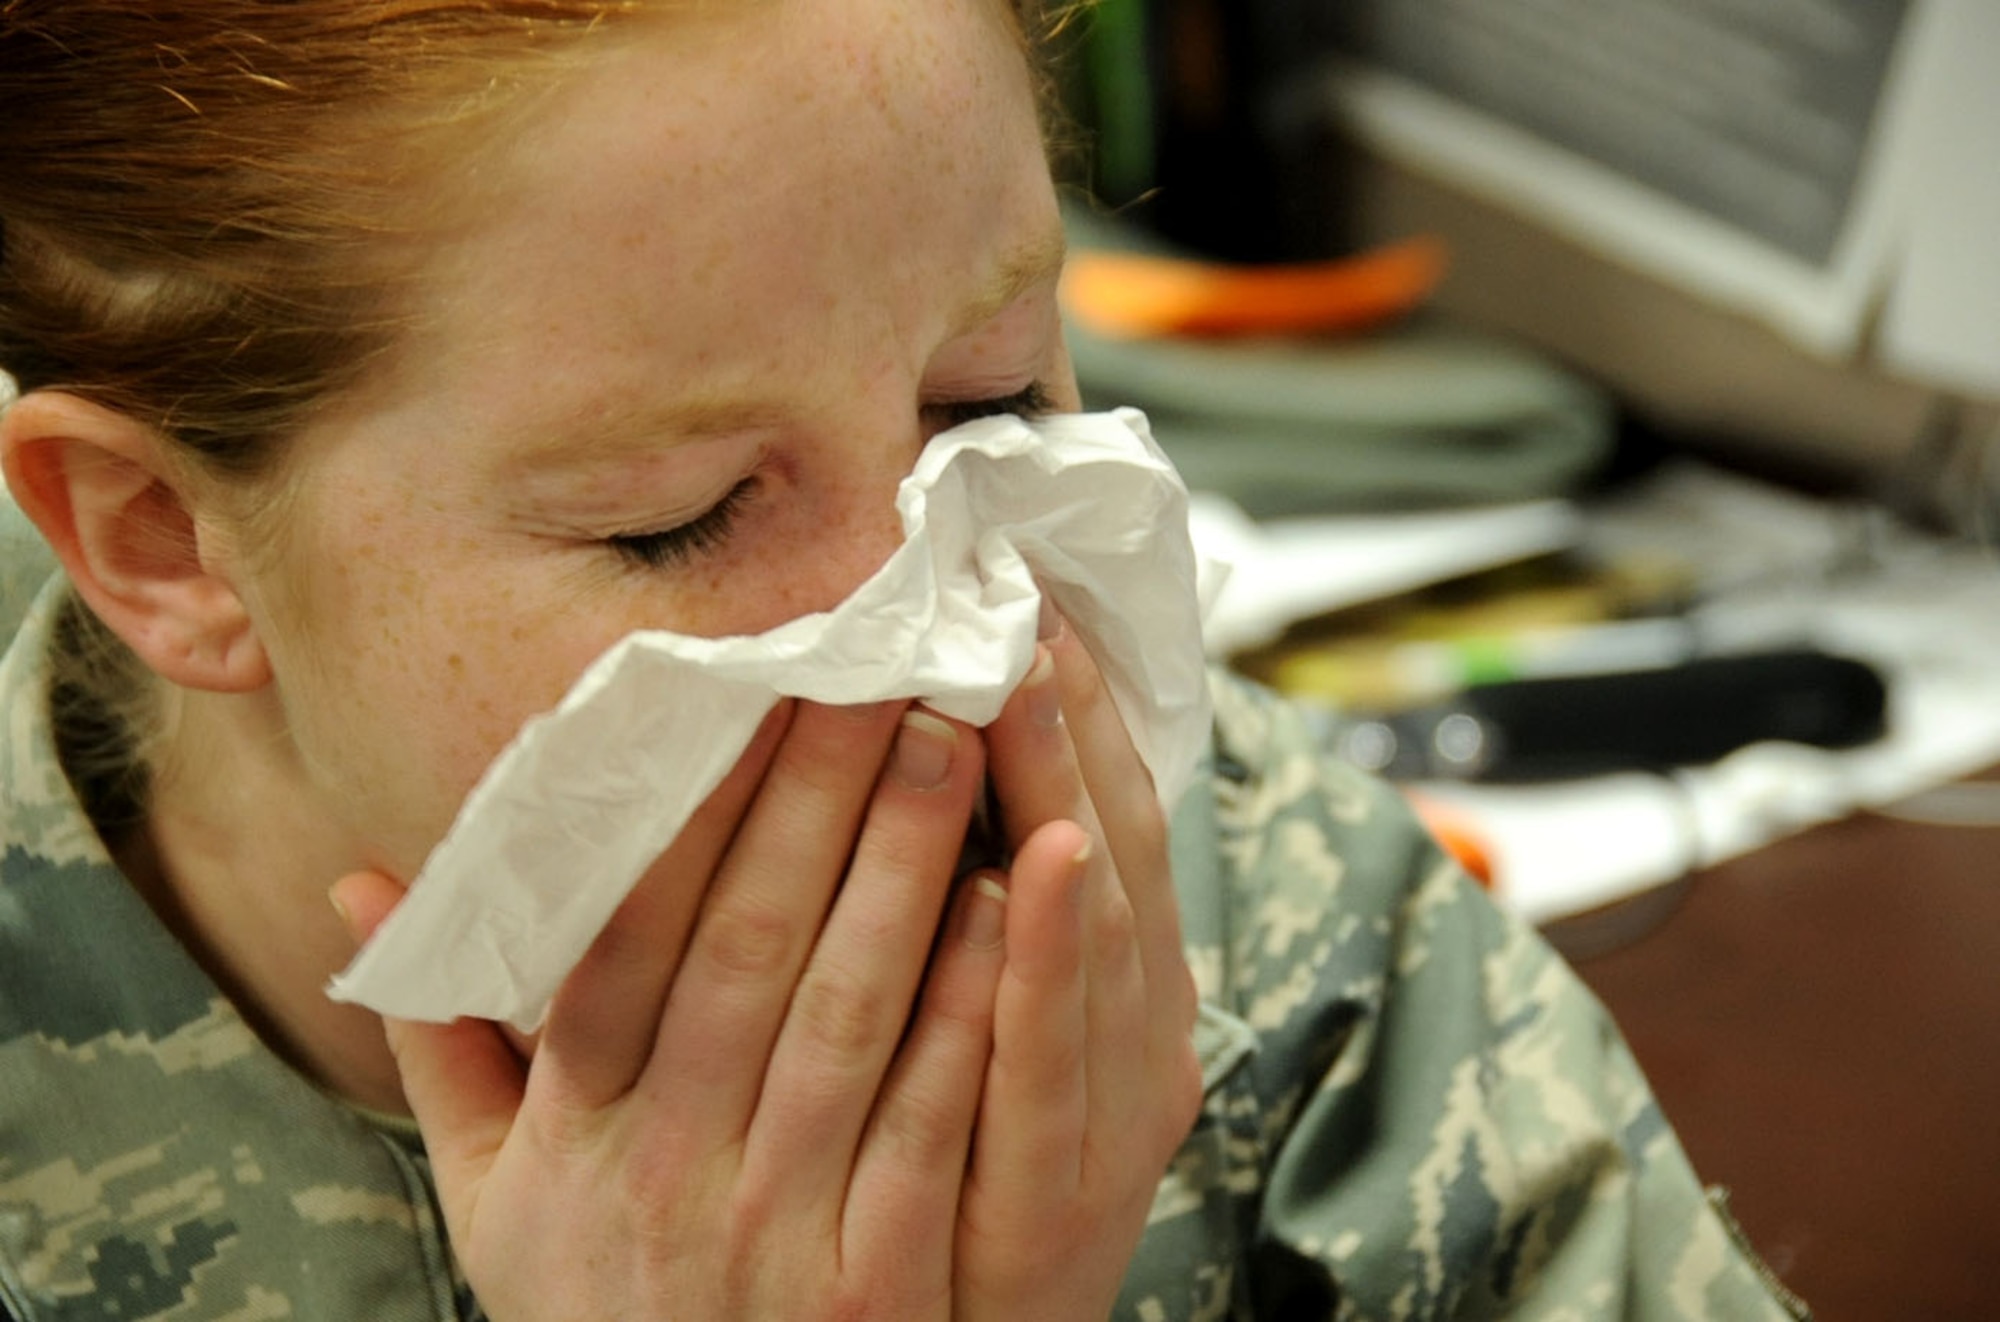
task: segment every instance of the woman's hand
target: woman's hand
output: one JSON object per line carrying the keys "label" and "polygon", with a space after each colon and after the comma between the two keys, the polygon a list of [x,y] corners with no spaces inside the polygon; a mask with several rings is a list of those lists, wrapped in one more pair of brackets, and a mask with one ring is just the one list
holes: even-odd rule
{"label": "woman's hand", "polygon": [[[1195,997],[1181,953],[1161,816],[1151,786],[1086,652],[1059,635],[986,736],[899,705],[850,710],[787,704],[622,907],[560,992],[529,1064],[494,1024],[388,1024],[407,1096],[427,1139],[454,1248],[493,1318],[1104,1318],[1116,1296],[1161,1173],[1199,1106],[1199,1076],[1188,1037]],[[991,746],[992,775],[1015,853],[1009,870],[950,885]],[[401,893],[387,877],[356,873],[336,887],[359,937],[374,929]]]}
{"label": "woman's hand", "polygon": [[[1035,931],[1062,927],[1071,860],[1049,854],[1016,870],[1011,903],[993,875],[960,886],[943,935],[938,930],[985,761],[977,733],[899,704],[846,711],[800,703],[782,706],[723,784],[627,900],[559,993],[529,1064],[491,1023],[387,1025],[407,1096],[427,1139],[453,1245],[482,1304],[495,1319],[947,1318],[953,1309],[959,1209],[989,1055],[1008,906]],[[338,882],[335,894],[362,936],[386,915],[400,891],[387,877],[360,873]]]}
{"label": "woman's hand", "polygon": [[[1014,852],[1015,897],[1007,922],[1007,958],[997,999],[993,1050],[959,1227],[956,1294],[961,1318],[1106,1317],[1142,1232],[1158,1180],[1197,1116],[1201,1100],[1200,1070],[1190,1036],[1198,999],[1184,956],[1168,855],[1166,823],[1151,780],[1086,649],[1050,610],[1034,667],[988,734],[989,770]],[[1074,910],[1021,902],[1026,877],[1058,874],[1062,860],[1082,860],[1065,898]]]}

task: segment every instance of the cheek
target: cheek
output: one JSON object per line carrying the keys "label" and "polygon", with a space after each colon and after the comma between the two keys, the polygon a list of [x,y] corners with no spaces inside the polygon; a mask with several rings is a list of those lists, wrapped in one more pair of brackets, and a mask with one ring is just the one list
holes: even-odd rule
{"label": "cheek", "polygon": [[589,665],[622,636],[648,622],[580,600],[521,603],[507,593],[498,591],[441,607],[423,621],[420,645],[406,666],[416,719],[439,728],[433,741],[450,764],[460,769],[461,791],[477,775],[529,718],[554,706]]}
{"label": "cheek", "polygon": [[403,646],[362,643],[340,658],[304,672],[311,677],[284,695],[288,707],[303,709],[293,724],[294,738],[325,802],[384,864],[401,876],[411,877],[449,826],[470,789],[528,718],[554,704],[588,660],[534,639],[517,640],[495,622],[441,616],[403,633]]}
{"label": "cheek", "polygon": [[313,795],[388,868],[409,876],[449,824],[465,794],[526,718],[554,703],[596,650],[557,614],[524,614],[513,591],[486,575],[455,571],[449,549],[432,544],[420,555],[394,553],[381,542],[348,543],[299,560],[310,567],[267,596],[267,628],[285,730]]}
{"label": "cheek", "polygon": [[408,877],[446,830],[467,792],[528,718],[553,706],[594,659],[626,633],[647,627],[713,635],[758,633],[809,612],[831,609],[878,568],[902,540],[892,498],[918,443],[881,447],[790,483],[768,519],[711,562],[662,573],[626,569],[599,553],[524,553],[515,542],[453,537],[434,521],[381,520],[336,527],[294,547],[281,587],[269,593],[273,662],[285,724],[316,794],[390,869]]}

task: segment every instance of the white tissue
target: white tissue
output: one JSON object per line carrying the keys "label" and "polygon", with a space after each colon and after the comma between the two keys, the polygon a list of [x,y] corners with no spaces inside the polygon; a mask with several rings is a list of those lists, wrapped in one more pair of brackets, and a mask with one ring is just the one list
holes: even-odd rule
{"label": "white tissue", "polygon": [[489,768],[396,910],[329,989],[329,995],[399,1017],[443,1022],[463,1015],[536,1026],[555,991],[625,895],[737,760],[781,694],[837,705],[912,698],[975,726],[990,723],[1033,660],[1042,588],[1092,652],[1166,808],[1185,790],[1210,729],[1195,558],[1187,528],[1187,492],[1135,409],[1104,414],[981,419],[935,437],[896,496],[906,539],[879,571],[832,611],[801,617],[760,635],[709,639],[648,630],[627,636],[594,662],[553,710],[531,719]]}

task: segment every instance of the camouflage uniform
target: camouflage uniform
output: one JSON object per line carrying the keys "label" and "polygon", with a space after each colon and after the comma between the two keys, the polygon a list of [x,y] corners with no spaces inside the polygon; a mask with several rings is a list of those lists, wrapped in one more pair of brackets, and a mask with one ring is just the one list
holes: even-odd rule
{"label": "camouflage uniform", "polygon": [[[1219,681],[1214,770],[1177,816],[1175,845],[1192,961],[1207,1001],[1198,1033],[1208,1086],[1206,1111],[1163,1182],[1117,1315],[1131,1319],[1528,1317],[1684,1319],[1784,1318],[1785,1306],[1704,1196],[1616,1033],[1577,982],[1533,935],[1497,911],[1436,853],[1385,787],[1326,764],[1282,706],[1234,681]],[[320,1091],[270,1053],[112,865],[57,767],[45,698],[52,583],[0,666],[7,792],[0,818],[0,1313],[18,1319],[441,1319],[479,1315],[448,1253],[422,1148],[411,1126],[364,1114]]]}

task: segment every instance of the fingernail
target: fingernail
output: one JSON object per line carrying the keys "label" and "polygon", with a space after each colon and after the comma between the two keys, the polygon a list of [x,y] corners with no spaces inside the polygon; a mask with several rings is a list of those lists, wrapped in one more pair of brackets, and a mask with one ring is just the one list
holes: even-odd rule
{"label": "fingernail", "polygon": [[1060,695],[1054,682],[1054,662],[1052,654],[1046,647],[1038,646],[1035,661],[1024,681],[1027,709],[1030,717],[1039,727],[1052,728],[1063,723]]}
{"label": "fingernail", "polygon": [[1087,866],[1094,852],[1094,842],[1088,836],[1072,858],[1070,868],[1070,898],[1073,903],[1080,903],[1083,891],[1083,881]]}
{"label": "fingernail", "polygon": [[1040,600],[1038,623],[1038,640],[1049,641],[1059,637],[1063,630],[1063,619],[1047,596],[1043,595]]}
{"label": "fingernail", "polygon": [[999,947],[1004,939],[1006,891],[991,875],[979,874],[971,879],[964,903],[961,934],[966,944],[973,949],[990,950]]}
{"label": "fingernail", "polygon": [[899,783],[912,790],[924,791],[938,788],[947,778],[957,737],[953,727],[939,718],[913,707],[904,714],[892,755],[892,771]]}
{"label": "fingernail", "polygon": [[340,896],[337,884],[326,892],[327,900],[339,918],[345,930],[352,936],[354,930],[354,924],[351,913]]}
{"label": "fingernail", "polygon": [[870,723],[883,714],[885,708],[891,705],[887,700],[878,702],[844,705],[835,708],[843,716],[858,723]]}

